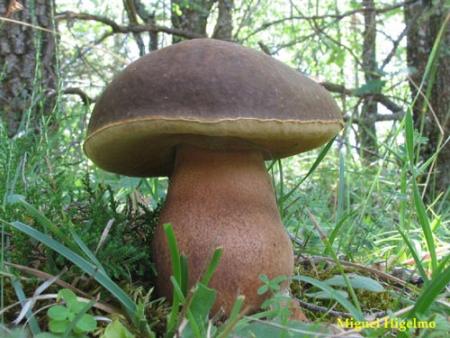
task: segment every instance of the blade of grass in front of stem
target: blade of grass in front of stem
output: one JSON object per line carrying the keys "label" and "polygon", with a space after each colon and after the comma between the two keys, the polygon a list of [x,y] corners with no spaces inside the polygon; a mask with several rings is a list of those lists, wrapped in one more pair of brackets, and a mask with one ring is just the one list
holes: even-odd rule
{"label": "blade of grass in front of stem", "polygon": [[200,281],[200,282],[206,286],[208,286],[209,283],[214,273],[217,268],[221,258],[223,252],[223,248],[219,247],[215,249],[215,250],[208,266]]}
{"label": "blade of grass in front of stem", "polygon": [[[193,333],[196,338],[202,338],[201,330],[200,327],[192,313],[190,307],[193,298],[191,293],[186,299],[181,288],[181,287],[173,276],[171,275],[170,280],[174,289],[174,297],[176,293],[176,295],[180,300],[181,303],[184,303],[183,309],[180,315],[185,314],[187,318]],[[169,336],[173,335],[178,328],[180,323],[183,318],[177,318],[177,322],[176,325],[175,330],[168,331]]]}
{"label": "blade of grass in front of stem", "polygon": [[163,225],[164,232],[165,232],[168,243],[171,258],[172,270],[172,274],[175,278],[178,284],[182,286],[181,280],[182,276],[181,269],[181,262],[179,250],[173,229],[172,224],[168,223]]}
{"label": "blade of grass in front of stem", "polygon": [[[172,275],[178,286],[185,284],[182,282],[181,261],[179,251],[172,225],[169,223],[163,225],[163,228],[166,235],[168,245],[171,258],[172,270]],[[168,317],[167,322],[167,332],[166,337],[170,337],[175,332],[177,323],[178,322],[179,308],[182,299],[179,296],[177,291],[174,287],[173,296],[171,310]],[[182,295],[182,291],[180,288],[181,293]]]}
{"label": "blade of grass in front of stem", "polygon": [[240,319],[244,316],[245,310],[242,313],[241,311],[245,298],[245,296],[241,295],[239,296],[238,296],[233,306],[228,319],[222,327],[220,332],[217,338],[225,338],[229,336],[236,325]]}
{"label": "blade of grass in front of stem", "polygon": [[184,296],[187,296],[188,290],[188,282],[189,278],[188,265],[188,260],[186,256],[182,255],[180,257],[181,278],[181,284],[180,286]]}
{"label": "blade of grass in front of stem", "polygon": [[196,338],[204,338],[204,337],[201,333],[200,327],[198,325],[195,319],[195,318],[190,310],[187,310],[187,314],[186,315],[193,333]]}
{"label": "blade of grass in front of stem", "polygon": [[230,313],[229,319],[227,320],[231,320],[239,315],[241,309],[243,305],[245,298],[245,296],[243,295],[239,295],[236,299],[235,303],[234,303]]}
{"label": "blade of grass in front of stem", "polygon": [[176,280],[174,276],[172,276],[171,275],[170,280],[174,289],[174,294],[176,294],[181,302],[185,302],[186,299],[184,294],[182,290],[180,285],[179,284]]}

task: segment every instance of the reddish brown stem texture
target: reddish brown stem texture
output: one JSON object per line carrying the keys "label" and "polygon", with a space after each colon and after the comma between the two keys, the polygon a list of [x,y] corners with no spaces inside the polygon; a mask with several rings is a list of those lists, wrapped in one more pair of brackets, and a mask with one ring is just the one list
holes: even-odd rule
{"label": "reddish brown stem texture", "polygon": [[265,274],[270,278],[282,275],[291,276],[293,269],[293,259],[292,246],[281,222],[277,207],[271,182],[265,167],[262,154],[256,150],[210,150],[197,148],[190,146],[182,146],[177,150],[175,167],[171,177],[166,203],[163,209],[153,245],[153,251],[158,272],[157,288],[160,294],[170,299],[172,293],[170,284],[171,262],[162,224],[169,223],[173,225],[181,253],[189,258],[189,285],[193,286],[205,269],[215,248],[223,246],[223,255],[218,269],[209,284],[219,292],[213,311],[215,312],[222,307],[228,314],[238,294],[245,295],[247,304],[254,310],[258,309],[265,297],[257,294],[257,289],[261,286],[260,275]]}

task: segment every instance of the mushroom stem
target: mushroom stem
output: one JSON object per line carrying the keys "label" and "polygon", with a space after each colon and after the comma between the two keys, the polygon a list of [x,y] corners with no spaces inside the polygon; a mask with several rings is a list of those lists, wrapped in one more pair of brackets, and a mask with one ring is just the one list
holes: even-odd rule
{"label": "mushroom stem", "polygon": [[166,203],[161,213],[160,223],[157,228],[153,244],[153,253],[158,273],[157,288],[160,294],[170,299],[172,292],[170,280],[171,270],[170,256],[162,225],[170,222],[173,226],[181,253],[188,258],[189,270],[189,286],[193,286],[205,270],[215,248],[222,247],[223,253],[221,261],[209,285],[219,292],[212,312],[218,311],[222,307],[227,315],[237,296],[242,293],[246,298],[246,304],[253,310],[257,310],[266,297],[256,294],[262,283],[258,277],[263,274],[271,278],[281,275],[291,276],[293,269],[293,259],[292,246],[281,222],[270,178],[265,168],[262,152],[255,150],[213,150],[184,145],[177,148],[175,166],[171,176]]}

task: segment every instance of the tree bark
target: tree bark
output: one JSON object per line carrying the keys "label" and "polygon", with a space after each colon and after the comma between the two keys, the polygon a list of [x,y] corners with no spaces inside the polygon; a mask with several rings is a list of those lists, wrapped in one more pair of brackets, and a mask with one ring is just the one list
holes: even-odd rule
{"label": "tree bark", "polygon": [[[137,15],[147,24],[155,25],[156,23],[155,16],[155,12],[151,13],[147,10],[141,0],[134,0],[135,7],[137,12]],[[147,34],[149,34],[149,39],[148,50],[150,51],[154,51],[158,49],[158,32],[152,31],[151,31]]]}
{"label": "tree bark", "polygon": [[232,39],[233,22],[232,21],[232,11],[234,7],[234,0],[219,0],[218,5],[218,17],[216,25],[213,34],[213,38],[223,40],[231,41]]}
{"label": "tree bark", "polygon": [[[363,5],[366,10],[364,12],[364,23],[365,27],[364,31],[363,42],[362,60],[365,79],[366,84],[373,84],[380,79],[376,57],[376,14],[374,0],[364,0]],[[377,102],[371,95],[364,98],[363,102],[359,127],[359,135],[362,153],[361,154],[363,160],[369,163],[378,159],[378,153],[377,138],[375,122],[375,117],[378,113],[377,108]]]}
{"label": "tree bark", "polygon": [[[150,25],[155,25],[155,13],[150,13],[146,8],[144,4],[141,0],[123,0],[124,7],[128,17],[130,25],[139,25],[138,17],[143,20],[145,24]],[[145,47],[144,41],[141,35],[141,32],[136,32],[132,34],[137,44],[139,51],[140,56],[144,56],[148,50],[149,51],[154,51],[158,49],[158,32],[152,31],[148,32],[149,37],[149,41],[147,51]]]}
{"label": "tree bark", "polygon": [[[138,25],[137,13],[137,9],[136,8],[137,2],[134,0],[123,0],[123,3],[130,25]],[[141,35],[141,33],[133,33],[133,36],[136,42],[137,46],[139,50],[139,55],[142,57],[146,53],[145,49],[145,45]]]}
{"label": "tree bark", "polygon": [[[206,36],[206,31],[207,21],[213,4],[216,0],[193,0],[188,2],[184,0],[171,0],[172,12],[171,19],[173,27],[179,29]],[[173,38],[173,43],[177,43],[183,39],[174,35]]]}
{"label": "tree bark", "polygon": [[[50,114],[54,105],[54,97],[49,98],[47,94],[55,90],[56,86],[55,63],[55,37],[53,33],[18,23],[2,21],[0,25],[0,63],[1,67],[0,86],[0,109],[1,117],[10,137],[16,135],[19,130],[27,128],[37,128],[41,116]],[[54,30],[52,17],[53,17],[53,0],[23,0],[19,6],[15,0],[0,2],[0,16],[7,16],[11,19],[52,31]],[[10,10],[14,7],[19,10]]]}
{"label": "tree bark", "polygon": [[[437,62],[437,71],[433,82],[429,77],[421,89],[413,108],[415,127],[428,139],[427,143],[420,148],[422,161],[432,156],[449,136],[450,124],[450,28],[447,20],[447,26],[442,37],[440,50]],[[450,12],[450,4],[444,0],[435,1],[425,0],[404,6],[405,23],[412,26],[407,35],[407,60],[410,71],[410,88],[413,100],[418,93],[418,89],[422,81],[430,54],[439,32]],[[450,145],[447,144],[438,155],[432,175],[433,189],[428,190],[428,196],[433,197],[435,192],[446,191],[450,185]],[[428,103],[423,98],[429,91]],[[413,22],[415,17],[419,17],[417,22]]]}

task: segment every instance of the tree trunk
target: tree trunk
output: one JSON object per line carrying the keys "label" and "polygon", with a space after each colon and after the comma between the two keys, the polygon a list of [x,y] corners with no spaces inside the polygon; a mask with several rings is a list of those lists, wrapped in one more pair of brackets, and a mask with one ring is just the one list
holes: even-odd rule
{"label": "tree trunk", "polygon": [[[364,0],[363,5],[366,10],[364,12],[364,23],[365,27],[364,32],[362,58],[365,80],[366,84],[372,87],[377,87],[376,82],[380,80],[376,58],[376,16],[374,0]],[[361,155],[363,160],[369,163],[378,159],[378,151],[375,118],[377,114],[377,103],[371,96],[367,96],[363,101],[360,124],[359,125],[359,135],[361,147]]]}
{"label": "tree trunk", "polygon": [[213,38],[223,40],[228,40],[228,41],[232,40],[232,33],[233,27],[232,16],[232,12],[234,5],[234,0],[219,0],[218,5],[218,17],[216,25],[213,34]]}
{"label": "tree trunk", "polygon": [[[156,24],[155,13],[155,12],[150,13],[145,7],[141,0],[134,0],[134,3],[136,8],[137,14],[145,23],[150,24]],[[148,33],[149,35],[149,39],[148,50],[150,51],[154,51],[158,49],[158,33],[153,31]]]}
{"label": "tree trunk", "polygon": [[[437,71],[434,79],[428,78],[421,90],[423,95],[419,94],[413,109],[415,127],[429,140],[425,145],[421,145],[421,157],[424,161],[432,156],[449,136],[450,124],[450,32],[449,21],[447,20],[447,26],[442,37],[440,50],[437,62]],[[450,14],[450,4],[444,0],[435,1],[427,0],[404,6],[405,23],[411,27],[407,35],[407,58],[408,66],[411,70],[410,79],[410,87],[413,100],[418,92],[433,45],[444,22]],[[439,154],[432,175],[432,185],[435,189],[428,190],[429,196],[434,197],[433,192],[446,191],[450,185],[450,147],[448,143]],[[429,91],[428,103],[424,99],[424,95]]]}
{"label": "tree trunk", "polygon": [[[123,0],[124,7],[130,23],[132,25],[139,25],[138,17],[143,20],[145,24],[156,24],[155,17],[155,12],[151,13],[147,10],[145,4],[140,0]],[[144,41],[142,37],[142,33],[133,33],[133,36],[137,44],[139,51],[140,56],[145,55],[147,51],[152,51],[158,50],[158,32],[152,31],[148,33],[149,37],[149,41],[148,46],[146,52]]]}
{"label": "tree trunk", "polygon": [[[50,32],[17,23],[0,21],[0,64],[2,68],[0,72],[0,113],[10,138],[22,130],[28,128],[38,128],[38,122],[43,114],[50,114],[54,105],[54,99],[50,98],[48,94],[56,89],[55,62],[55,36]],[[52,17],[54,8],[52,0],[22,0],[20,5],[16,0],[0,1],[0,15],[18,21],[52,31],[54,30]]]}
{"label": "tree trunk", "polygon": [[[171,0],[172,13],[171,18],[172,24],[174,28],[181,29],[193,33],[195,33],[206,36],[206,31],[207,21],[213,4],[216,0],[194,0],[190,1],[180,0]],[[183,39],[174,35],[172,39],[174,43],[181,41]]]}
{"label": "tree trunk", "polygon": [[[133,0],[123,0],[123,3],[130,25],[138,25],[138,18],[137,7],[140,3],[140,2]],[[145,49],[145,45],[141,35],[141,33],[133,33],[133,36],[136,42],[137,46],[139,50],[139,55],[142,57],[146,53]]]}

